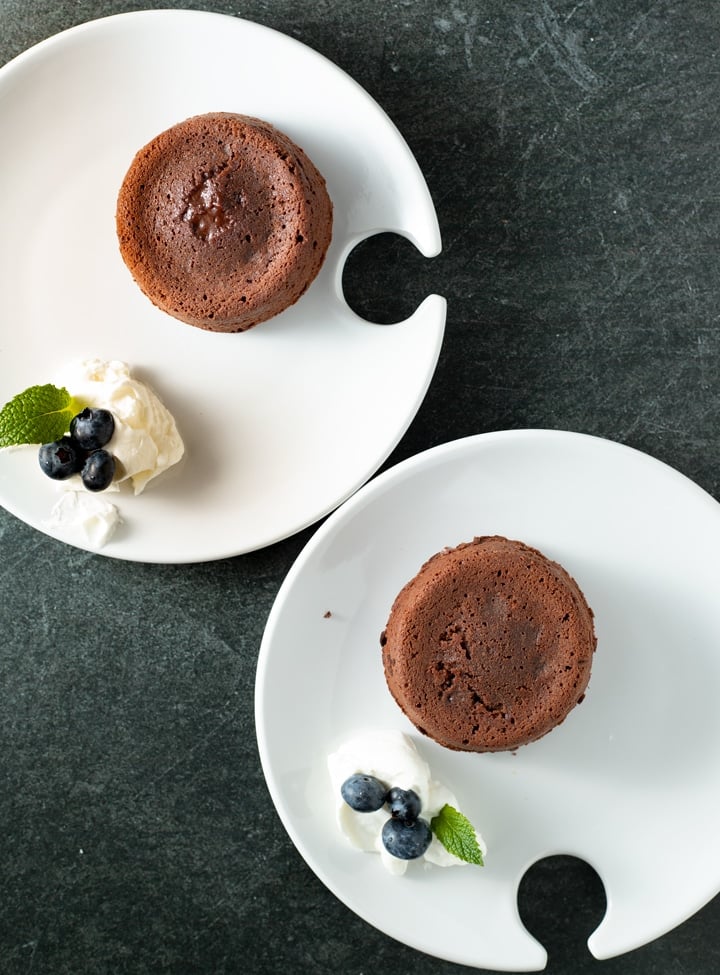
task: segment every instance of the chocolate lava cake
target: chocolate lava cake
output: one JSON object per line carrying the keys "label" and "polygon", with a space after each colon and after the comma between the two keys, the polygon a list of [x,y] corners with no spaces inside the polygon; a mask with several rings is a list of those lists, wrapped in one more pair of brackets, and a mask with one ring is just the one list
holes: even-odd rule
{"label": "chocolate lava cake", "polygon": [[593,614],[576,582],[562,566],[525,544],[499,536],[484,536],[433,555],[397,595],[381,638],[383,664],[388,688],[401,709],[419,730],[442,745],[457,750],[484,752],[511,750],[538,739],[560,724],[585,695],[596,645]]}
{"label": "chocolate lava cake", "polygon": [[333,210],[324,179],[302,149],[270,123],[244,115],[220,112],[194,116],[164,131],[138,151],[122,183],[117,202],[116,223],[121,255],[140,289],[155,305],[179,320],[204,329],[222,332],[244,331],[280,313],[299,299],[320,271],[331,239]]}

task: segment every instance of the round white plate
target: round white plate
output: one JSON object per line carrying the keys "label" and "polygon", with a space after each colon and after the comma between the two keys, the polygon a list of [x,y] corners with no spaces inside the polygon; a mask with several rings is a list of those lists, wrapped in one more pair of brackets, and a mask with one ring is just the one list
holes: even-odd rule
{"label": "round white plate", "polygon": [[[325,515],[365,482],[396,445],[421,403],[435,368],[444,330],[445,299],[430,295],[411,318],[392,327],[367,324],[352,313],[342,297],[341,278],[346,257],[361,239],[385,230],[405,235],[429,258],[441,250],[437,220],[425,181],[406,143],[379,106],[341,70],[306,46],[273,30],[232,17],[181,9],[123,14],[87,23],[40,43],[0,69],[0,129],[2,136],[0,271],[3,311],[0,333],[0,405],[29,385],[52,381],[67,361],[97,357],[127,361],[137,376],[150,382],[176,417],[188,451],[182,466],[152,484],[142,497],[122,499],[123,525],[103,553],[121,558],[158,562],[202,561],[245,552],[286,537]],[[117,190],[136,151],[161,130],[191,115],[215,110],[236,111],[265,118],[284,130],[305,149],[326,178],[335,210],[333,240],[322,272],[301,300],[281,315],[245,334],[217,335],[182,324],[152,306],[135,285],[120,256],[114,231]],[[34,450],[0,451],[0,504],[41,531],[56,496],[55,486],[38,473]]]}
{"label": "round white plate", "polygon": [[[608,897],[607,914],[587,944],[600,959],[630,950],[668,931],[706,903],[720,889],[720,709],[720,505],[683,475],[633,449],[577,433],[522,431],[481,435],[434,448],[378,476],[335,512],[309,541],[284,582],[270,616],[260,652],[256,691],[256,720],[261,759],[273,801],[292,840],[315,873],[353,911],[397,940],[451,961],[491,969],[521,971],[543,968],[547,952],[521,925],[516,904],[517,885],[530,865],[545,855],[564,853],[582,857],[600,873]],[[562,563],[578,581],[596,615],[598,645],[587,696],[562,725],[541,740],[514,752],[483,755],[450,752],[417,733],[393,702],[383,678],[379,639],[395,595],[428,556],[444,547],[494,532],[522,540]],[[403,879],[385,873],[377,856],[356,852],[337,831],[325,756],[362,728],[398,728],[410,734],[438,779],[456,793],[461,809],[482,832],[489,848],[485,866],[444,869],[413,864]]]}

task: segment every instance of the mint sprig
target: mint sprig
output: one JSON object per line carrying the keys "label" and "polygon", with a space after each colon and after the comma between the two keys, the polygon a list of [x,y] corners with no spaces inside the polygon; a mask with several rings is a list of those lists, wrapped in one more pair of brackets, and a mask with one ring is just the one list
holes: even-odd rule
{"label": "mint sprig", "polygon": [[469,820],[461,813],[449,804],[445,804],[440,811],[431,821],[431,829],[441,843],[452,855],[465,862],[482,866],[484,865],[482,851],[478,843],[475,831]]}
{"label": "mint sprig", "polygon": [[49,384],[31,386],[12,398],[0,411],[0,448],[29,444],[49,443],[63,436],[69,429],[71,419],[87,405],[71,396],[67,389]]}

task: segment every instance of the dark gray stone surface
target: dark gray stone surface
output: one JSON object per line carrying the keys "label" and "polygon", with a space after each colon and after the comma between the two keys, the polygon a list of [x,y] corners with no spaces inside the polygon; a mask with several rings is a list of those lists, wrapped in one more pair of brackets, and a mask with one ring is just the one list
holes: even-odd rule
{"label": "dark gray stone surface", "polygon": [[[719,497],[720,210],[718,189],[720,70],[717,5],[696,0],[488,0],[248,1],[194,5],[257,20],[308,43],[350,73],[391,114],[415,153],[436,202],[444,241],[443,255],[426,262],[405,242],[384,238],[359,248],[348,263],[345,286],[353,306],[374,321],[400,320],[432,289],[449,300],[446,338],[434,384],[390,464],[440,442],[488,430],[528,427],[573,429],[622,441],[664,460]],[[390,940],[348,912],[308,870],[279,824],[260,772],[253,723],[253,687],[258,646],[274,595],[311,531],[260,552],[215,564],[167,567],[125,564],[82,553],[39,535],[0,509],[0,971],[5,975],[89,975],[93,973],[209,973],[346,972],[458,973],[466,969],[429,958]],[[720,898],[663,938],[626,956],[601,963],[590,957],[584,942],[603,916],[604,894],[594,871],[577,861],[559,857],[536,866],[521,884],[520,909],[527,926],[548,947],[550,975],[712,973],[720,969]],[[0,64],[60,29],[138,5],[108,0],[0,0]],[[682,837],[670,837],[658,856],[682,855]],[[164,0],[149,7],[187,6]]]}

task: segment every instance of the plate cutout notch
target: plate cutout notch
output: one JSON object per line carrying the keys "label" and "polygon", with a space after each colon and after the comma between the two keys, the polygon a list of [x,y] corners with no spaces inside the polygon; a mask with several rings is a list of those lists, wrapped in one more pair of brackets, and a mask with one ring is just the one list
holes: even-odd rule
{"label": "plate cutout notch", "polygon": [[527,931],[546,949],[551,970],[585,970],[589,958],[579,956],[589,953],[586,946],[588,939],[601,923],[607,908],[607,897],[601,877],[586,861],[571,855],[553,855],[539,859],[528,868],[519,883],[517,899],[520,918]]}
{"label": "plate cutout notch", "polygon": [[354,313],[367,322],[382,325],[395,324],[409,319],[427,296],[438,291],[432,284],[431,259],[425,258],[409,239],[397,233],[382,231],[360,240],[349,253],[342,271],[342,288],[345,300]]}

